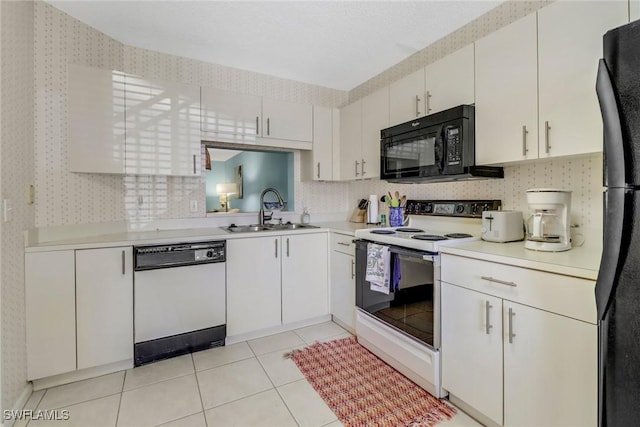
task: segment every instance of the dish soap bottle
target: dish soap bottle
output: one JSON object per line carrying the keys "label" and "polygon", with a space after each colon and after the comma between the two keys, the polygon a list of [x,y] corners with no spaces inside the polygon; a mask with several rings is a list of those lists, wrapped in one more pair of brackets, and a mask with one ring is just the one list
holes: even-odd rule
{"label": "dish soap bottle", "polygon": [[306,206],[303,208],[303,212],[301,216],[301,223],[304,224],[309,224],[310,222],[310,215]]}

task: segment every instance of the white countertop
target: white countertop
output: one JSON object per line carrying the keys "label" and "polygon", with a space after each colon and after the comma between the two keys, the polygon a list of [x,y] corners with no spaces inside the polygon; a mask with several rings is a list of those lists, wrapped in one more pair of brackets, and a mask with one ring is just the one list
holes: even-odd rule
{"label": "white countertop", "polygon": [[601,248],[576,247],[564,252],[544,252],[525,249],[523,241],[507,243],[497,243],[482,241],[478,241],[447,247],[442,247],[440,252],[505,264],[571,276],[592,280],[596,280],[600,264]]}
{"label": "white countertop", "polygon": [[29,245],[25,248],[25,252],[34,252],[59,250],[86,249],[100,247],[110,247],[155,244],[162,244],[212,240],[224,240],[288,234],[295,234],[312,233],[333,231],[342,233],[353,234],[358,229],[368,227],[362,223],[353,223],[345,221],[311,223],[319,228],[292,230],[280,230],[255,232],[233,233],[228,232],[219,227],[192,228],[134,232],[125,232],[90,236],[36,243]]}

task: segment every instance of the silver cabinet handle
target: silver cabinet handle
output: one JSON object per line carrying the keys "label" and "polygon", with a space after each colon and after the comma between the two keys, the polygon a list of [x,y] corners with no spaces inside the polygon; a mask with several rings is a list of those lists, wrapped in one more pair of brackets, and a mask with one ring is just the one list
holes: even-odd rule
{"label": "silver cabinet handle", "polygon": [[317,165],[317,177],[319,180],[320,176],[320,162],[318,162]]}
{"label": "silver cabinet handle", "polygon": [[356,278],[355,277],[355,262],[352,258],[351,262],[352,272],[352,279]]}
{"label": "silver cabinet handle", "polygon": [[338,242],[336,243],[343,246],[347,246],[347,247],[351,245],[348,243],[342,242]]}
{"label": "silver cabinet handle", "polygon": [[522,155],[525,156],[526,156],[528,151],[527,146],[527,134],[528,132],[526,128],[526,125],[523,125],[522,128]]}
{"label": "silver cabinet handle", "polygon": [[278,241],[279,240],[275,239],[275,258],[278,258]]}
{"label": "silver cabinet handle", "polygon": [[360,163],[356,160],[355,163],[355,175],[356,177],[359,176],[358,169],[358,167]]}
{"label": "silver cabinet handle", "polygon": [[259,135],[259,116],[256,116],[256,135]]}
{"label": "silver cabinet handle", "polygon": [[490,309],[493,308],[489,301],[485,301],[485,307],[486,327],[486,334],[489,335],[490,333],[490,329],[494,327],[490,323]]}
{"label": "silver cabinet handle", "polygon": [[126,264],[125,254],[125,250],[122,250],[122,255],[121,253],[122,259],[122,275],[125,275],[126,273],[126,269],[125,262]]}
{"label": "silver cabinet handle", "polygon": [[288,258],[290,254],[290,252],[289,248],[290,248],[289,238],[287,238],[286,241],[286,254]]}
{"label": "silver cabinet handle", "polygon": [[366,163],[367,162],[363,159],[362,158],[361,169],[361,175],[363,176],[365,175],[365,171],[364,167]]}
{"label": "silver cabinet handle", "polygon": [[510,344],[513,343],[513,339],[516,335],[513,331],[513,318],[516,314],[511,307],[508,310],[508,341]]}
{"label": "silver cabinet handle", "polygon": [[420,101],[419,95],[416,95],[415,98],[415,111],[416,117],[420,117],[419,105]]}
{"label": "silver cabinet handle", "polygon": [[195,176],[196,172],[196,156],[194,153],[193,158],[193,173]]}
{"label": "silver cabinet handle", "polygon": [[485,276],[481,276],[481,279],[496,283],[497,283],[513,287],[517,287],[517,285],[515,282],[511,282],[505,281],[491,277]]}
{"label": "silver cabinet handle", "polygon": [[427,91],[426,94],[426,110],[427,114],[432,110],[430,107],[430,99],[432,95],[431,95],[429,91]]}
{"label": "silver cabinet handle", "polygon": [[270,133],[270,118],[267,118],[267,134],[269,137]]}
{"label": "silver cabinet handle", "polygon": [[545,121],[545,153],[549,153],[551,147],[550,145],[549,136],[549,132],[551,128],[548,121]]}

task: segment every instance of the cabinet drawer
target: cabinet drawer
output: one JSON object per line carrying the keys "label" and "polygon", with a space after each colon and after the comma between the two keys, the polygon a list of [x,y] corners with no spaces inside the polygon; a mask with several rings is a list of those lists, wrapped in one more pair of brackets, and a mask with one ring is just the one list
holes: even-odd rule
{"label": "cabinet drawer", "polygon": [[445,282],[488,294],[523,304],[591,323],[597,323],[595,299],[595,281],[556,274],[447,254],[443,254],[441,260],[441,280]]}
{"label": "cabinet drawer", "polygon": [[350,255],[355,256],[355,245],[353,242],[355,236],[332,233],[332,249],[339,252]]}

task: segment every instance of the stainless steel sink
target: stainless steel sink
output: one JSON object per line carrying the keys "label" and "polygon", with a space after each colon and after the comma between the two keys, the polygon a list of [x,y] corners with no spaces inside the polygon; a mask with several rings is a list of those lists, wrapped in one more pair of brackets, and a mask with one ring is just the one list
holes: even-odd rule
{"label": "stainless steel sink", "polygon": [[253,225],[241,225],[237,226],[233,224],[227,227],[220,227],[226,231],[234,233],[255,232],[268,231],[291,230],[303,229],[318,228],[318,226],[314,226],[309,224],[291,223],[285,224],[275,224]]}

